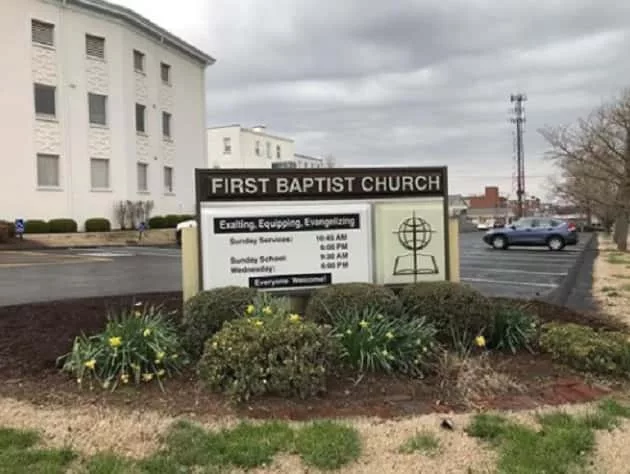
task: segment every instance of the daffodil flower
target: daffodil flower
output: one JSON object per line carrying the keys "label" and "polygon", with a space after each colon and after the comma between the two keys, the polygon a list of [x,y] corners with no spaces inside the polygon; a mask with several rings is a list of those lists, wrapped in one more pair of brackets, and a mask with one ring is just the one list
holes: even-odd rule
{"label": "daffodil flower", "polygon": [[391,331],[386,333],[386,338],[391,340],[392,339],[394,338],[394,335]]}
{"label": "daffodil flower", "polygon": [[165,352],[161,351],[156,354],[158,360],[160,360],[164,359],[165,355]]}
{"label": "daffodil flower", "polygon": [[269,315],[273,312],[271,307],[267,306],[265,307],[264,307],[262,311],[264,315]]}
{"label": "daffodil flower", "polygon": [[364,329],[368,327],[369,325],[369,323],[367,321],[363,320],[361,322],[360,320],[359,326]]}
{"label": "daffodil flower", "polygon": [[255,321],[255,326],[259,327],[263,326],[263,322],[259,320]]}
{"label": "daffodil flower", "polygon": [[95,367],[96,362],[95,359],[92,359],[87,361],[83,364],[89,369],[94,369]]}
{"label": "daffodil flower", "polygon": [[150,336],[151,334],[151,329],[147,328],[143,331],[143,336],[146,337]]}
{"label": "daffodil flower", "polygon": [[253,314],[255,310],[255,306],[250,304],[251,305],[248,305],[246,309],[246,313],[251,315],[252,314]]}
{"label": "daffodil flower", "polygon": [[298,322],[302,319],[301,318],[298,314],[292,314],[289,316],[289,320],[292,322]]}
{"label": "daffodil flower", "polygon": [[158,376],[160,377],[164,376],[165,372],[165,370],[164,369],[160,369],[157,373]]}
{"label": "daffodil flower", "polygon": [[142,375],[142,379],[146,382],[148,382],[152,380],[153,378],[153,374],[149,373],[145,373],[143,374]]}
{"label": "daffodil flower", "polygon": [[120,375],[122,376],[120,377],[123,384],[127,384],[129,380],[129,375],[124,373]]}
{"label": "daffodil flower", "polygon": [[478,347],[485,347],[486,343],[486,341],[483,335],[480,335],[475,338],[475,342]]}
{"label": "daffodil flower", "polygon": [[109,345],[112,347],[118,347],[122,344],[122,340],[121,337],[116,336],[114,337],[110,337],[109,340]]}

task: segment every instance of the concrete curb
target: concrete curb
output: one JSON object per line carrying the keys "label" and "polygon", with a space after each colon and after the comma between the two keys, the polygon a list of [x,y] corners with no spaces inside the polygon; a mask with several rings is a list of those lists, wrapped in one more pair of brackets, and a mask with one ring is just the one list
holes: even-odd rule
{"label": "concrete curb", "polygon": [[586,244],[567,273],[567,275],[562,281],[558,287],[537,299],[542,301],[560,306],[566,305],[570,294],[576,284],[578,276],[582,267],[584,264],[587,252],[595,250],[598,242],[597,233],[592,233],[588,239]]}

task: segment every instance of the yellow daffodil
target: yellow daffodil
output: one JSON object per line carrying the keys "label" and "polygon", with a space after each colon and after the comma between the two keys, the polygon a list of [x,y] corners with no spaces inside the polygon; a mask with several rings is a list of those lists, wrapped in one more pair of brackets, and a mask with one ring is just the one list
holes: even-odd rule
{"label": "yellow daffodil", "polygon": [[292,322],[299,322],[301,319],[300,315],[296,314],[292,314],[289,316],[289,320]]}
{"label": "yellow daffodil", "polygon": [[394,335],[391,331],[386,333],[386,338],[391,340],[392,339],[394,338]]}
{"label": "yellow daffodil", "polygon": [[96,362],[95,359],[92,359],[87,361],[83,364],[89,369],[94,369],[95,367]]}
{"label": "yellow daffodil", "polygon": [[180,356],[176,353],[175,353],[171,355],[171,359],[175,360],[176,359]]}
{"label": "yellow daffodil", "polygon": [[142,375],[142,379],[146,382],[148,382],[152,380],[153,378],[153,374],[149,373],[145,373],[143,374]]}
{"label": "yellow daffodil", "polygon": [[368,327],[369,325],[369,323],[367,321],[363,320],[361,322],[360,320],[359,326],[364,329]]}
{"label": "yellow daffodil", "polygon": [[118,347],[122,344],[122,340],[121,337],[117,337],[110,337],[109,339],[109,343],[111,347]]}
{"label": "yellow daffodil", "polygon": [[263,322],[259,320],[255,321],[255,326],[259,327],[263,326]]}
{"label": "yellow daffodil", "polygon": [[143,336],[146,337],[150,336],[151,334],[151,329],[147,328],[143,331]]}
{"label": "yellow daffodil", "polygon": [[387,350],[383,350],[382,353],[383,356],[388,356],[389,354],[389,352]]}
{"label": "yellow daffodil", "polygon": [[120,375],[122,376],[120,377],[123,384],[127,384],[129,380],[129,375],[124,373]]}
{"label": "yellow daffodil", "polygon": [[246,313],[251,315],[252,314],[253,314],[255,310],[255,306],[250,304],[251,305],[248,305],[246,309]]}
{"label": "yellow daffodil", "polygon": [[264,315],[271,315],[273,311],[271,307],[267,306],[265,306],[262,311]]}
{"label": "yellow daffodil", "polygon": [[82,380],[81,378],[77,378],[77,384],[81,385],[82,384]]}
{"label": "yellow daffodil", "polygon": [[218,343],[216,341],[212,343],[212,347],[215,349],[219,348],[218,347]]}
{"label": "yellow daffodil", "polygon": [[104,390],[105,389],[109,388],[110,384],[111,383],[107,380],[108,381],[103,382],[102,387],[103,385]]}
{"label": "yellow daffodil", "polygon": [[165,370],[164,369],[160,369],[157,373],[158,376],[160,377],[164,376],[165,372]]}
{"label": "yellow daffodil", "polygon": [[135,316],[137,317],[141,317],[142,315],[142,311],[136,310],[135,312]]}
{"label": "yellow daffodil", "polygon": [[480,335],[475,338],[475,342],[478,347],[485,347],[486,343],[484,336]]}
{"label": "yellow daffodil", "polygon": [[376,317],[377,320],[383,320],[384,318],[385,317],[381,314],[378,314]]}
{"label": "yellow daffodil", "polygon": [[157,359],[160,360],[164,359],[165,355],[165,352],[161,351],[156,354]]}
{"label": "yellow daffodil", "polygon": [[349,335],[353,334],[352,333],[352,332],[349,328],[347,331],[346,329],[346,334]]}
{"label": "yellow daffodil", "polygon": [[137,371],[140,370],[140,366],[138,364],[132,363],[131,362],[130,366],[133,370]]}

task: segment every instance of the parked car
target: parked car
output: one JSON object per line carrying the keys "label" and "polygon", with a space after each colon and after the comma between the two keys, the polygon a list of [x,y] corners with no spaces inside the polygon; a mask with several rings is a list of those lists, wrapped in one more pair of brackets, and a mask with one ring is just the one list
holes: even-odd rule
{"label": "parked car", "polygon": [[546,246],[551,250],[558,251],[568,246],[576,245],[579,239],[577,229],[574,223],[552,218],[528,218],[520,219],[509,224],[504,227],[491,229],[486,232],[482,238],[485,243],[496,249],[506,249],[512,246]]}
{"label": "parked car", "polygon": [[197,225],[197,221],[193,219],[185,221],[179,223],[176,227],[176,242],[178,246],[181,246],[181,240],[182,230],[183,228],[192,227],[196,227]]}

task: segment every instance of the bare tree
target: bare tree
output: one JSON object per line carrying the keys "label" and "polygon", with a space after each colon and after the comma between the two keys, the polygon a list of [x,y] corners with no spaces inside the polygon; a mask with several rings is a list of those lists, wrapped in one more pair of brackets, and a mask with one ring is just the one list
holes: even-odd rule
{"label": "bare tree", "polygon": [[329,154],[325,157],[324,162],[324,164],[326,168],[332,168],[336,167],[336,161],[335,157],[331,154]]}
{"label": "bare tree", "polygon": [[117,222],[121,230],[126,230],[126,224],[128,216],[128,204],[124,201],[119,201],[114,204],[114,209]]}
{"label": "bare tree", "polygon": [[595,211],[602,220],[609,219],[614,215],[615,229],[615,241],[619,250],[627,251],[628,221],[630,213],[630,90],[626,90],[619,98],[598,108],[585,119],[580,119],[574,126],[548,127],[539,131],[551,147],[547,155],[560,168],[562,177],[558,184],[558,191],[580,207]]}

